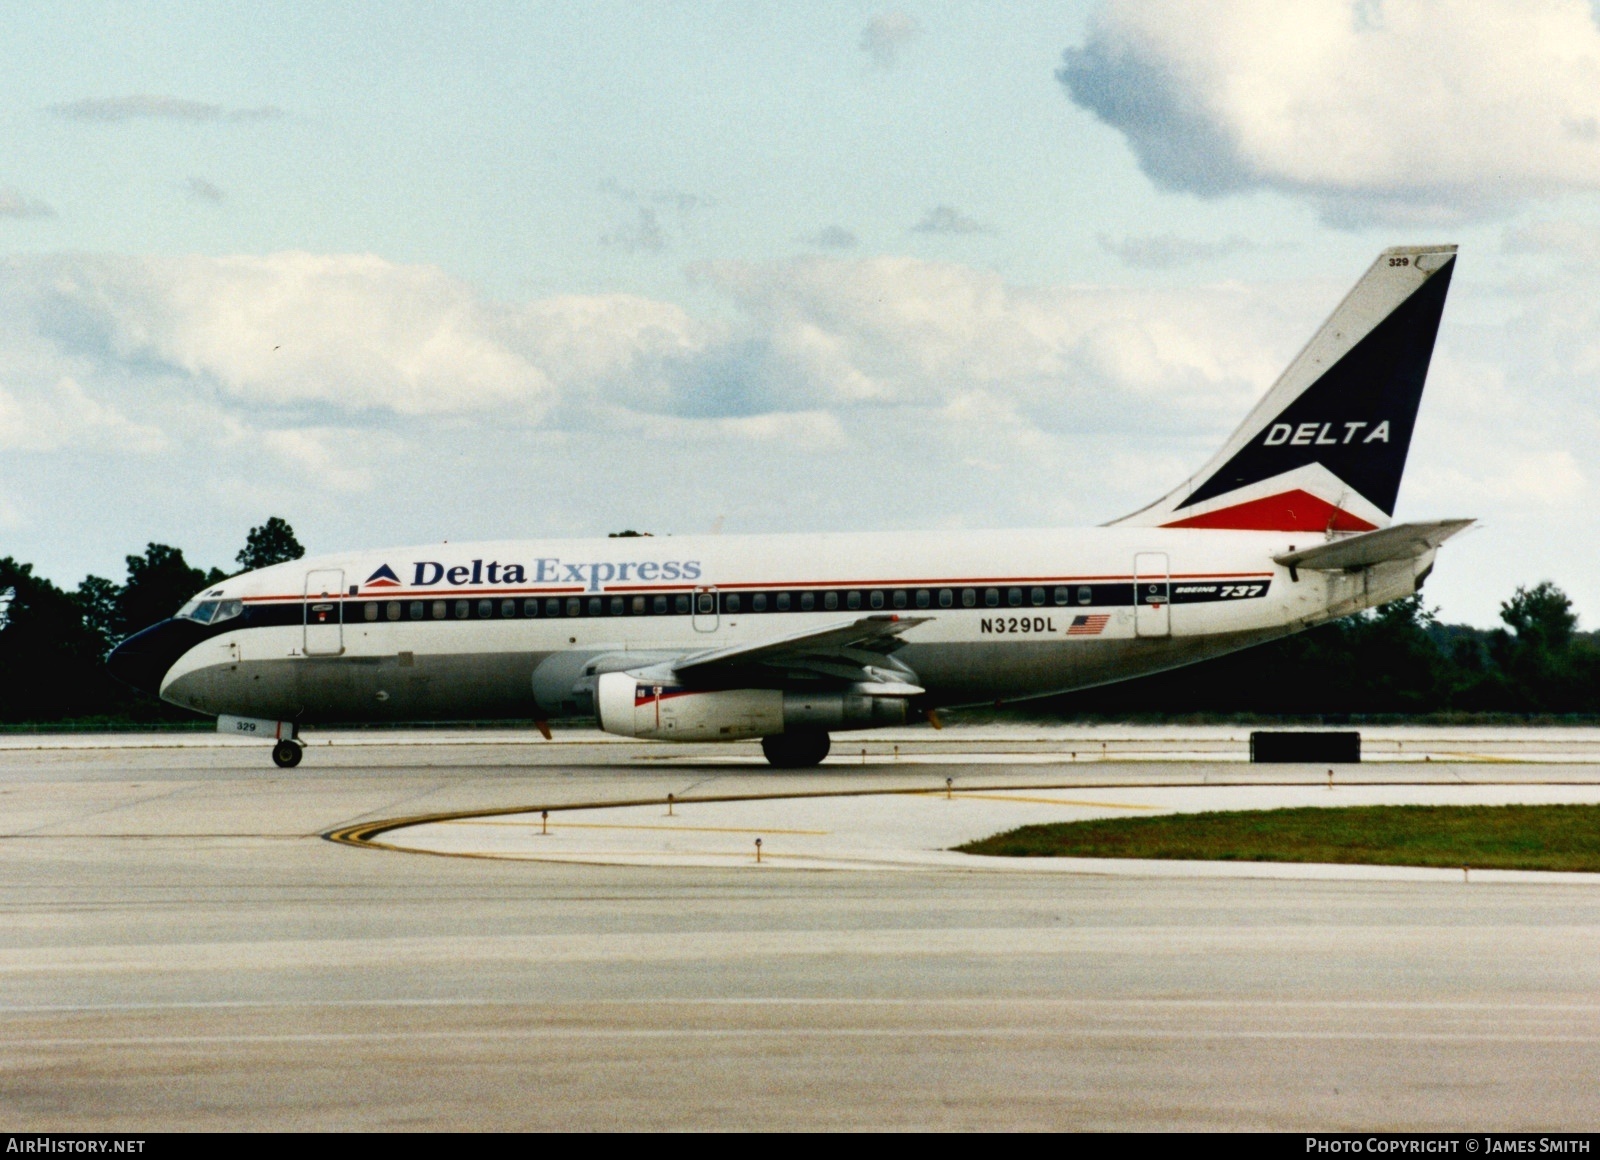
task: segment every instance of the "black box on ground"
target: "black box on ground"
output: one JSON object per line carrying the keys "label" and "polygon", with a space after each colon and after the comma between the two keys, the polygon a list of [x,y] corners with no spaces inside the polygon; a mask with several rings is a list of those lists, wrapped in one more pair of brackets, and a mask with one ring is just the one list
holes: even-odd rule
{"label": "black box on ground", "polygon": [[1250,734],[1250,760],[1254,763],[1359,763],[1361,759],[1361,737],[1358,731],[1255,731]]}

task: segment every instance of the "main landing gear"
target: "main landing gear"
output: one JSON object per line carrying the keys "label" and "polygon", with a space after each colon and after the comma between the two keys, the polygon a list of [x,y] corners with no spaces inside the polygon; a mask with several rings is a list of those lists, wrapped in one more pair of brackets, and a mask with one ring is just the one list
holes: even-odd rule
{"label": "main landing gear", "polygon": [[818,765],[828,754],[830,747],[830,737],[826,731],[814,729],[796,729],[762,738],[762,749],[769,763],[776,768],[800,768]]}
{"label": "main landing gear", "polygon": [[275,764],[280,768],[293,768],[299,764],[303,755],[303,746],[296,741],[284,739],[277,742],[272,751],[272,757]]}

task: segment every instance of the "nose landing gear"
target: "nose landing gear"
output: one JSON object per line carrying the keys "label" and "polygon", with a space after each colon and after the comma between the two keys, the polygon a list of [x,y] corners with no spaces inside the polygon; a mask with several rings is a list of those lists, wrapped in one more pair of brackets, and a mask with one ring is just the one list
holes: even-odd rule
{"label": "nose landing gear", "polygon": [[296,741],[285,739],[277,742],[272,751],[273,762],[280,768],[293,768],[299,764],[303,755],[303,747]]}

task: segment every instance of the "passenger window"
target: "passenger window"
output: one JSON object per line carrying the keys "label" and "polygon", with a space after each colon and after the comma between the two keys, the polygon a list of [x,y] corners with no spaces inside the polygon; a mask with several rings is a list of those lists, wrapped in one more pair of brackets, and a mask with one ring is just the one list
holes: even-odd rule
{"label": "passenger window", "polygon": [[653,601],[653,611],[657,614],[666,614],[668,610],[668,600],[666,596],[662,595],[656,595]]}
{"label": "passenger window", "polygon": [[1000,603],[1000,594],[998,589],[990,588],[985,590],[984,597],[986,606],[991,607],[997,607]]}
{"label": "passenger window", "polygon": [[776,607],[778,611],[789,611],[791,604],[791,598],[789,593],[779,593],[776,597]]}
{"label": "passenger window", "polygon": [[1069,603],[1069,590],[1065,587],[1056,587],[1054,590],[1054,603],[1059,606],[1066,605]]}
{"label": "passenger window", "polygon": [[611,615],[622,615],[625,610],[625,601],[623,597],[618,596],[610,598],[610,611]]}
{"label": "passenger window", "polygon": [[954,594],[952,590],[948,589],[940,589],[938,602],[940,608],[949,608],[953,607],[954,601]]}
{"label": "passenger window", "polygon": [[481,619],[485,619],[492,618],[494,610],[494,605],[492,600],[485,599],[478,601],[477,615]]}
{"label": "passenger window", "polygon": [[469,618],[470,612],[470,602],[465,600],[456,600],[454,610],[456,618],[461,619]]}
{"label": "passenger window", "polygon": [[391,621],[398,621],[401,617],[402,604],[397,601],[388,603],[386,611],[387,619]]}
{"label": "passenger window", "polygon": [[801,594],[801,611],[812,611],[815,607],[815,593],[806,592]]}
{"label": "passenger window", "polygon": [[435,601],[432,606],[432,617],[435,619],[444,619],[447,614],[447,606],[445,601]]}
{"label": "passenger window", "polygon": [[738,613],[741,608],[741,597],[737,594],[728,594],[725,598],[726,611],[730,613]]}
{"label": "passenger window", "polygon": [[830,611],[838,609],[838,594],[835,592],[829,592],[824,595],[824,609]]}
{"label": "passenger window", "polygon": [[516,615],[516,601],[508,599],[501,602],[501,616],[505,618],[514,618]]}
{"label": "passenger window", "polygon": [[1019,588],[1009,588],[1007,594],[1007,600],[1009,605],[1013,607],[1021,606],[1023,603],[1023,591]]}
{"label": "passenger window", "polygon": [[861,608],[861,594],[857,591],[852,591],[847,594],[847,607],[853,610]]}
{"label": "passenger window", "polygon": [[1091,587],[1087,586],[1080,586],[1077,590],[1077,602],[1081,605],[1088,605],[1092,603],[1093,595]]}
{"label": "passenger window", "polygon": [[676,596],[675,601],[675,606],[677,614],[687,614],[690,610],[690,597],[686,594],[681,594]]}
{"label": "passenger window", "polygon": [[758,613],[767,611],[767,595],[759,593],[752,596],[752,611]]}
{"label": "passenger window", "polygon": [[567,598],[566,605],[566,615],[569,617],[577,617],[582,615],[582,603],[580,599],[576,597]]}
{"label": "passenger window", "polygon": [[1043,606],[1046,602],[1046,593],[1044,588],[1033,588],[1031,592],[1031,603],[1035,606]]}
{"label": "passenger window", "polygon": [[378,604],[374,602],[367,602],[364,607],[364,619],[369,622],[378,620]]}
{"label": "passenger window", "polygon": [[523,615],[530,618],[537,617],[538,613],[538,601],[535,599],[526,599],[523,603]]}
{"label": "passenger window", "polygon": [[893,607],[899,609],[903,609],[907,607],[907,593],[903,590],[896,590],[893,594]]}
{"label": "passenger window", "polygon": [[931,603],[931,594],[929,590],[918,590],[916,593],[916,607],[920,609],[925,609],[930,607]]}
{"label": "passenger window", "polygon": [[603,602],[602,598],[596,596],[589,599],[588,604],[588,616],[601,616],[603,608]]}
{"label": "passenger window", "polygon": [[711,614],[716,611],[714,594],[709,593],[699,593],[697,601],[698,614]]}
{"label": "passenger window", "polygon": [[872,591],[869,595],[869,604],[872,609],[882,609],[884,606],[884,593],[881,591]]}
{"label": "passenger window", "polygon": [[545,615],[548,617],[556,617],[560,615],[561,609],[561,602],[559,598],[548,598],[545,604]]}
{"label": "passenger window", "polygon": [[420,601],[415,601],[410,604],[409,609],[409,615],[411,620],[420,620],[424,618],[424,603]]}
{"label": "passenger window", "polygon": [[631,610],[634,615],[642,615],[646,613],[646,598],[643,596],[634,596],[631,602]]}
{"label": "passenger window", "polygon": [[963,607],[976,607],[977,599],[976,589],[962,589],[962,603]]}

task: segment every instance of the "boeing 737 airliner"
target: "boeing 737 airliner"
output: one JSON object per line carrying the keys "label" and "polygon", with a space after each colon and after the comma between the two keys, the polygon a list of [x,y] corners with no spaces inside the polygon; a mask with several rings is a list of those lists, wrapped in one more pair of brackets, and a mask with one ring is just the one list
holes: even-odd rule
{"label": "boeing 737 airliner", "polygon": [[603,730],[629,737],[691,742],[759,739],[774,766],[820,763],[832,732],[903,724],[948,706],[1011,701],[1108,683],[1213,657],[1413,594],[1430,571],[1438,546],[1472,521],[1390,522],[1456,256],[1454,245],[1386,249],[1209,464],[1162,499],[1104,527],[1070,530],[681,537],[447,544],[320,557],[243,573],[201,593],[168,619],[126,640],[109,658],[115,673],[173,703],[219,717],[220,730],[270,740],[279,766],[297,765],[308,724],[524,718],[593,717]]}

